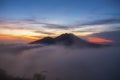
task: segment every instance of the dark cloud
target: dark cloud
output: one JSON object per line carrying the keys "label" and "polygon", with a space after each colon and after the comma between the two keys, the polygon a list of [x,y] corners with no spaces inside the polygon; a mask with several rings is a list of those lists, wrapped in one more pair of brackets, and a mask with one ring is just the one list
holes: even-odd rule
{"label": "dark cloud", "polygon": [[[115,45],[120,45],[120,38],[119,35],[120,35],[120,30],[117,31],[101,32],[101,33],[92,34],[91,36],[98,36],[98,37],[103,37],[107,39],[109,39],[113,41]],[[89,36],[90,36],[90,35]]]}
{"label": "dark cloud", "polygon": [[33,19],[22,19],[16,20],[12,20],[8,19],[10,20],[3,20],[5,19],[2,20],[1,18],[0,23],[3,24],[17,24],[26,23],[31,24],[35,24],[39,23],[37,20]]}
{"label": "dark cloud", "polygon": [[17,24],[21,22],[9,20],[0,20],[0,24]]}
{"label": "dark cloud", "polygon": [[54,35],[54,33],[50,32],[42,31],[38,30],[40,31],[33,31],[36,33],[46,34],[50,35]]}
{"label": "dark cloud", "polygon": [[38,21],[34,19],[21,19],[23,20],[19,20],[18,22],[22,22],[32,24],[43,24],[44,26],[44,27],[48,28],[61,29],[68,29],[70,27],[63,25],[55,24],[47,23],[40,21]]}
{"label": "dark cloud", "polygon": [[41,22],[34,19],[22,19],[20,20],[0,20],[0,24],[24,24],[22,23],[29,24],[39,24],[37,25],[42,24],[44,26],[42,27],[53,29],[67,29],[71,28],[65,25],[54,24],[42,22],[41,20]]}
{"label": "dark cloud", "polygon": [[32,30],[30,31],[34,30],[32,28],[24,27],[16,27],[18,26],[14,27],[4,26],[0,26],[1,29],[5,29],[16,30],[14,29],[21,30]]}
{"label": "dark cloud", "polygon": [[56,24],[44,23],[40,23],[46,25],[44,27],[52,29],[65,29],[66,30],[70,28],[69,26],[61,25]]}
{"label": "dark cloud", "polygon": [[[79,23],[76,25],[68,25],[70,26],[66,25],[62,25],[56,24],[46,23],[41,21],[41,22],[34,19],[29,19],[17,20],[13,21],[15,20],[11,21],[7,20],[0,20],[0,23],[3,24],[9,23],[16,24],[26,23],[27,24],[34,24],[32,25],[37,24],[39,25],[37,26],[42,25],[41,27],[47,28],[50,29],[56,29],[60,30],[58,29],[63,30],[67,30],[71,29],[85,27],[86,26],[90,27],[88,26],[100,25],[111,24],[109,25],[114,24],[120,24],[120,19],[118,18],[109,18],[111,19],[107,19],[99,20],[91,21],[84,23],[80,23],[79,25]],[[21,27],[21,29],[26,29],[22,27]],[[45,32],[40,31],[42,32],[40,33],[44,33]],[[45,33],[45,34],[49,34],[47,33]],[[7,28],[9,28],[8,26]]]}
{"label": "dark cloud", "polygon": [[[118,18],[113,18],[109,19],[97,20],[84,23],[83,23],[76,25],[66,26],[68,25],[59,25],[55,24],[43,23],[39,23],[41,24],[45,24],[45,26],[44,27],[52,29],[60,29],[69,30],[70,29],[83,27],[88,26],[100,25],[113,24],[119,24],[120,23],[120,19]],[[93,28],[92,30],[90,29],[91,30],[83,31],[78,31],[81,32],[88,32],[89,31],[94,32]]]}
{"label": "dark cloud", "polygon": [[110,19],[106,19],[100,20],[96,20],[92,22],[88,22],[83,24],[79,24],[76,26],[86,26],[99,25],[112,24],[119,24],[120,23],[120,19],[116,18],[112,18]]}

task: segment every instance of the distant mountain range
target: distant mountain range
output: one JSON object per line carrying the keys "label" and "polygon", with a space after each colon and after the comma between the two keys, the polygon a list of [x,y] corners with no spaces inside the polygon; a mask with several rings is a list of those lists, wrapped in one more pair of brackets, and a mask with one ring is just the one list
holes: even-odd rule
{"label": "distant mountain range", "polygon": [[51,45],[58,45],[71,46],[84,47],[103,47],[108,45],[106,45],[100,44],[88,42],[88,41],[81,39],[73,34],[69,33],[64,33],[66,34],[61,34],[61,35],[54,38],[50,37],[46,37],[42,39],[31,42],[30,44],[38,44]]}

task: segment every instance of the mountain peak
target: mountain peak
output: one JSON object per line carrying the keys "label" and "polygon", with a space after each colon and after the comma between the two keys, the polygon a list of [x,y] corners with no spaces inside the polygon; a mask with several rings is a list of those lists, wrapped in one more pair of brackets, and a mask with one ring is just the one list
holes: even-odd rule
{"label": "mountain peak", "polygon": [[74,34],[70,33],[65,33],[63,34],[59,35],[61,36],[74,36]]}
{"label": "mountain peak", "polygon": [[55,43],[54,38],[50,37],[44,37],[44,38],[30,43],[31,44],[54,44]]}
{"label": "mountain peak", "polygon": [[74,46],[85,47],[101,47],[102,45],[101,44],[97,44],[93,43],[83,40],[71,33],[64,33],[66,34],[62,34],[54,38],[50,37],[46,37],[42,39],[29,43],[32,44],[45,44],[52,45],[57,44],[69,46],[73,46],[74,44]]}

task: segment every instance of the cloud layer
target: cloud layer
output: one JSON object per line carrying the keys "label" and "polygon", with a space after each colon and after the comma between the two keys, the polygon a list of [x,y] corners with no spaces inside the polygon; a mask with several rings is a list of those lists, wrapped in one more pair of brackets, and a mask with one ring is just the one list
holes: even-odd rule
{"label": "cloud layer", "polygon": [[[41,73],[42,71],[46,71],[47,80],[56,80],[57,78],[63,80],[86,80],[107,80],[120,79],[119,75],[118,75],[120,71],[119,70],[119,58],[120,56],[119,51],[119,47],[112,47],[96,49],[81,49],[77,48],[73,49],[60,46],[55,46],[37,47],[31,47],[31,49],[27,49],[31,46],[27,45],[22,45],[18,44],[20,45],[5,45],[0,47],[0,52],[3,52],[1,53],[0,54],[0,68],[7,70],[8,73],[13,75],[16,76],[16,75],[19,76],[29,77],[35,73]],[[20,51],[17,50],[21,50],[22,51]],[[36,46],[35,44],[34,46]]]}

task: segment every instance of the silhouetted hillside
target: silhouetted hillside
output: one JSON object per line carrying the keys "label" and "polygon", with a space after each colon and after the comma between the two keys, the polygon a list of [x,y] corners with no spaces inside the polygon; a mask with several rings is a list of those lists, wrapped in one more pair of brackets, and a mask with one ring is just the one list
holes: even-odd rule
{"label": "silhouetted hillside", "polygon": [[8,75],[6,71],[2,69],[0,69],[0,80],[45,80],[45,76],[42,74],[37,74],[37,73],[33,75],[33,77],[31,79],[22,77],[15,77],[11,75]]}
{"label": "silhouetted hillside", "polygon": [[54,38],[48,37],[47,37],[43,38],[43,39],[32,42],[30,43],[33,44],[54,44],[55,42]]}
{"label": "silhouetted hillside", "polygon": [[102,47],[107,45],[98,44],[94,43],[91,43],[82,39],[81,39],[73,34],[69,33],[64,33],[66,34],[61,34],[61,35],[54,38],[48,37],[46,37],[42,39],[29,43],[32,44],[41,44],[54,45],[56,44],[68,46],[72,46],[85,47]]}

